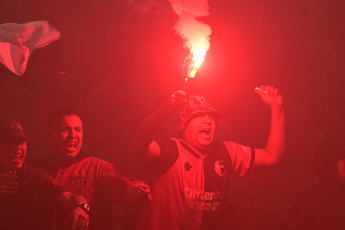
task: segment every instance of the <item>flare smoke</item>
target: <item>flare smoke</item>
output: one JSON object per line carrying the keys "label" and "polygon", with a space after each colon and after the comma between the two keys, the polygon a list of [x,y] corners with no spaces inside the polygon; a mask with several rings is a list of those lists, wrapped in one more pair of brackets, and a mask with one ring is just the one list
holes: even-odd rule
{"label": "flare smoke", "polygon": [[209,40],[211,39],[209,37],[212,31],[209,25],[205,24],[198,19],[209,15],[208,6],[208,0],[168,0],[171,4],[173,9],[179,17],[178,21],[175,25],[175,29],[178,33],[185,41],[185,47],[189,49],[192,54],[197,50],[202,49],[206,52],[210,46]]}

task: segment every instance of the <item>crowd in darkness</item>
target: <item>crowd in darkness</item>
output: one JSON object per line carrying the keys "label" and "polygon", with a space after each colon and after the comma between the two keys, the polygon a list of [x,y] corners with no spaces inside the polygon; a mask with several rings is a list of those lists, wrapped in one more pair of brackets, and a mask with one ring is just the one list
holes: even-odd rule
{"label": "crowd in darkness", "polygon": [[[320,180],[318,184],[298,194],[291,205],[288,216],[280,216],[271,211],[257,209],[253,214],[253,209],[238,206],[229,198],[228,189],[231,177],[249,175],[259,166],[274,165],[280,161],[285,151],[285,126],[283,101],[282,96],[276,88],[268,85],[263,85],[254,90],[271,109],[271,125],[266,146],[262,149],[245,146],[235,142],[218,140],[214,137],[222,118],[218,111],[209,104],[203,96],[191,96],[182,91],[173,92],[168,101],[140,124],[132,139],[132,151],[146,166],[143,174],[150,172],[146,182],[128,177],[115,165],[95,157],[82,151],[84,129],[81,117],[73,108],[60,108],[50,115],[48,125],[48,137],[51,143],[51,150],[48,159],[39,163],[39,169],[25,161],[28,149],[27,142],[28,138],[20,122],[12,118],[0,123],[0,195],[1,229],[114,229],[113,216],[113,204],[138,207],[141,211],[141,216],[131,220],[137,224],[122,224],[123,229],[247,229],[342,229],[344,225],[344,206],[345,157],[343,148],[331,155],[324,148],[318,147],[313,161]],[[171,114],[178,114],[180,118],[179,133],[174,137],[166,139],[156,138],[157,132]]]}
{"label": "crowd in darkness", "polygon": [[[177,16],[173,13],[169,1],[106,0],[102,1],[32,0],[0,0],[0,26],[6,23],[25,23],[37,21],[47,21],[62,34],[58,40],[32,53],[24,76],[19,77],[0,65],[0,230],[65,230],[69,229],[126,230],[142,229],[163,230],[229,229],[238,230],[306,230],[345,229],[345,146],[342,140],[345,94],[344,96],[343,39],[343,8],[339,0],[328,3],[296,0],[275,2],[258,1],[254,4],[243,1],[226,1],[231,7],[212,0],[211,17],[207,19],[215,24],[209,61],[198,74],[213,75],[214,85],[206,84],[212,81],[202,77],[191,83],[202,95],[194,95],[190,86],[182,80],[174,85],[185,55],[181,39],[173,29]],[[259,175],[263,177],[266,185],[275,187],[270,192],[262,191],[265,197],[276,196],[268,202],[254,202],[243,195],[240,203],[233,194],[237,180],[244,184]],[[141,118],[147,115],[160,100],[153,100],[165,93],[181,88],[181,81],[185,88],[171,93],[161,106],[140,123]],[[289,160],[287,176],[280,179],[279,173],[273,178],[264,173],[271,173]],[[229,107],[219,111],[204,97],[211,95]],[[258,82],[269,83],[255,88],[252,102],[243,90]],[[279,199],[287,205],[284,211],[266,204]],[[230,113],[246,124],[226,123]],[[239,134],[242,138],[231,140],[247,124],[246,130]],[[173,126],[178,128],[172,136],[167,130]],[[3,40],[0,27],[0,52]],[[256,111],[250,116],[241,112]],[[292,196],[285,200],[290,190]],[[249,193],[256,193],[248,186]],[[129,164],[125,157],[131,158]]]}

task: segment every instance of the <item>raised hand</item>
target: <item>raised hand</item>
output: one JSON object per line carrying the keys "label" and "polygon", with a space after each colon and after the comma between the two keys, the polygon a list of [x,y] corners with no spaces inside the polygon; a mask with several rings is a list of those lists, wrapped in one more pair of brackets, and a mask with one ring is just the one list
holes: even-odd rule
{"label": "raised hand", "polygon": [[171,94],[169,99],[162,105],[161,110],[161,111],[165,112],[180,111],[184,106],[186,102],[186,97],[187,97],[185,92],[181,90],[177,90],[179,91],[176,91]]}
{"label": "raised hand", "polygon": [[283,103],[282,97],[277,88],[274,87],[269,85],[261,85],[260,87],[256,87],[254,90],[254,92],[258,94],[261,98],[263,102],[272,107],[273,106],[281,106]]}
{"label": "raised hand", "polygon": [[186,102],[186,93],[184,91],[180,90],[173,92],[170,98],[170,102],[173,107],[178,110],[182,109],[184,106]]}

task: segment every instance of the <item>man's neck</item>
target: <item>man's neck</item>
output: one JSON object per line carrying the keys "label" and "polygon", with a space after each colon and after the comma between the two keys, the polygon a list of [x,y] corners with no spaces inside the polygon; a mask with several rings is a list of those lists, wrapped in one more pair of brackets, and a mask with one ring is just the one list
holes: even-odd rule
{"label": "man's neck", "polygon": [[79,154],[74,157],[70,157],[66,156],[66,154],[61,151],[54,151],[53,149],[52,154],[52,156],[56,162],[57,165],[60,169],[60,167],[64,167],[70,164],[71,164],[77,160]]}
{"label": "man's neck", "polygon": [[195,147],[189,143],[184,139],[182,139],[184,144],[185,144],[194,152],[202,158],[206,157],[207,156],[206,149],[198,148]]}

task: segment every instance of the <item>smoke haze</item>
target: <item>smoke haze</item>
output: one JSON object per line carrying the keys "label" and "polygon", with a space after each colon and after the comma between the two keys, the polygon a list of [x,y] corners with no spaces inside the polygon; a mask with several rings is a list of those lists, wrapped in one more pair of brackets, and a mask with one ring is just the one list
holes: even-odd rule
{"label": "smoke haze", "polygon": [[179,17],[178,21],[175,25],[175,29],[180,36],[185,40],[185,47],[190,49],[191,53],[199,48],[203,48],[206,52],[208,50],[210,45],[209,41],[210,39],[209,37],[212,32],[210,26],[200,21],[200,17],[204,17],[209,15],[208,6],[208,0],[189,0],[185,1],[181,0],[168,0],[171,4],[173,9]]}

